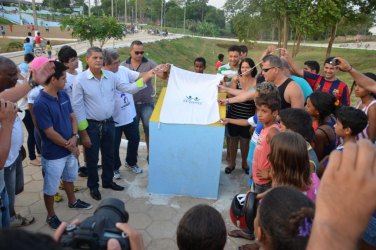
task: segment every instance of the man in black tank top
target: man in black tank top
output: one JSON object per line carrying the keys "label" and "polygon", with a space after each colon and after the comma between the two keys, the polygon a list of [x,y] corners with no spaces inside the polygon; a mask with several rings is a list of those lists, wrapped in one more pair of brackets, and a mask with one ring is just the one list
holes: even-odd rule
{"label": "man in black tank top", "polygon": [[274,55],[267,55],[261,60],[263,61],[262,65],[262,69],[261,73],[265,78],[266,81],[274,83],[278,89],[281,97],[281,109],[290,108],[304,108],[304,96],[302,91],[300,87],[291,79],[286,77],[283,72],[282,67],[282,63],[280,58]]}

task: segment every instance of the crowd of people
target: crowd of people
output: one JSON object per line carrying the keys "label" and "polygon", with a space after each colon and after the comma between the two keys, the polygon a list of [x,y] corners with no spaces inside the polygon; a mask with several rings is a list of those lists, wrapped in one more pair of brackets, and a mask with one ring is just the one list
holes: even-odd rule
{"label": "crowd of people", "polygon": [[[222,78],[218,91],[227,93],[227,98],[218,101],[227,108],[226,117],[220,121],[226,125],[227,166],[223,173],[230,174],[235,170],[238,147],[240,148],[241,166],[248,178],[249,192],[255,193],[260,200],[252,228],[242,228],[227,232],[225,224],[219,212],[207,205],[199,205],[192,208],[183,216],[177,229],[177,242],[179,249],[223,249],[228,236],[258,241],[238,247],[241,249],[376,249],[376,200],[374,196],[376,189],[375,111],[376,75],[369,73],[361,74],[342,57],[330,57],[324,60],[321,76],[319,63],[311,60],[304,62],[304,70],[295,62],[287,50],[269,46],[261,56],[259,62],[248,57],[248,47],[233,45],[228,48],[228,64],[223,64],[224,56],[220,53],[215,68]],[[0,56],[0,224],[0,228],[25,226],[34,222],[34,217],[24,217],[16,213],[14,206],[16,195],[23,191],[22,159],[26,157],[23,148],[23,129],[17,112],[24,110],[23,120],[28,134],[27,147],[30,164],[42,166],[44,200],[47,212],[46,222],[53,229],[57,229],[55,240],[58,241],[67,224],[60,221],[54,210],[54,202],[62,200],[58,193],[59,186],[66,192],[69,208],[92,209],[92,204],[76,198],[74,184],[78,175],[86,177],[91,199],[102,200],[98,172],[99,152],[101,156],[101,187],[118,191],[125,189],[114,181],[123,177],[119,170],[122,165],[119,149],[123,132],[128,142],[125,166],[136,175],[144,171],[137,163],[137,155],[140,139],[139,122],[143,127],[147,149],[149,153],[149,120],[154,107],[152,77],[168,79],[169,65],[156,63],[144,56],[144,47],[141,41],[133,41],[130,46],[130,57],[121,64],[117,50],[92,47],[86,53],[87,69],[80,72],[77,53],[71,46],[63,46],[58,53],[58,61],[25,53],[25,61],[18,66],[9,59]],[[132,249],[143,249],[142,236],[126,223],[116,226],[129,235]],[[352,88],[359,100],[355,107],[350,107],[350,87],[336,76],[338,70],[348,72],[354,80]],[[193,71],[203,74],[207,66],[204,57],[197,57],[193,63]],[[110,240],[111,249],[119,249],[118,242]],[[4,231],[0,237],[13,237],[10,231]],[[84,152],[84,162],[77,161],[80,152]],[[47,244],[53,249],[54,242]]]}

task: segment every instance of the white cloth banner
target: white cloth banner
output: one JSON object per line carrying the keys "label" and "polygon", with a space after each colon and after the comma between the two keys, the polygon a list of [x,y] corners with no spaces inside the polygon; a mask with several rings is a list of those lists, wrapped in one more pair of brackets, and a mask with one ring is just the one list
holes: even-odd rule
{"label": "white cloth banner", "polygon": [[190,124],[205,125],[217,122],[220,118],[218,104],[217,100],[218,96],[218,86],[222,77],[217,75],[203,74],[196,73],[171,66],[170,74],[166,93],[162,107],[160,117],[160,122],[164,123],[181,124]]}

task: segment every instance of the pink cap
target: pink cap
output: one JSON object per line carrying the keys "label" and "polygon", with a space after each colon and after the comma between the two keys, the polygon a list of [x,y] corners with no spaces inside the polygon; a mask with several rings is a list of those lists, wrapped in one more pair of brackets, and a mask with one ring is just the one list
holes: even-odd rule
{"label": "pink cap", "polygon": [[31,69],[38,70],[46,63],[50,61],[53,61],[57,59],[49,59],[45,57],[41,56],[39,57],[34,58],[30,65]]}

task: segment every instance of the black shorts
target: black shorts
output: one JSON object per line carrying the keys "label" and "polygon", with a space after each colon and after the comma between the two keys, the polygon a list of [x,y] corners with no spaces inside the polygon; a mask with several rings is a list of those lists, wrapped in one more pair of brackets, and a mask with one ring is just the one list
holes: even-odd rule
{"label": "black shorts", "polygon": [[239,138],[244,139],[248,139],[248,141],[251,137],[250,131],[250,126],[242,126],[231,124],[227,124],[228,134],[229,137]]}

